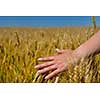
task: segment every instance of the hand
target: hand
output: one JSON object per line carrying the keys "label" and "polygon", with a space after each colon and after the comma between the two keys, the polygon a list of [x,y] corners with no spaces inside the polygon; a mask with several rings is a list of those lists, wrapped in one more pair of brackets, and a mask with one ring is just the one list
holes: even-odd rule
{"label": "hand", "polygon": [[77,63],[79,59],[79,58],[76,52],[74,51],[76,50],[62,50],[56,49],[57,53],[56,55],[48,57],[43,58],[39,58],[38,61],[45,62],[43,64],[37,65],[35,67],[38,71],[39,74],[41,74],[45,73],[49,71],[53,71],[52,72],[48,74],[45,78],[45,79],[49,79],[60,73],[64,71],[66,71],[66,69],[67,69],[69,64],[72,64],[73,65]]}

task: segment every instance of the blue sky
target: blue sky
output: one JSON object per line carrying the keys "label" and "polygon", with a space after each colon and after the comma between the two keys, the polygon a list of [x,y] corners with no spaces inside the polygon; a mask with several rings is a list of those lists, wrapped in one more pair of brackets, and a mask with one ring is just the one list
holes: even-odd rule
{"label": "blue sky", "polygon": [[[24,26],[39,27],[51,27],[56,26],[54,27],[59,26],[57,27],[64,26],[83,26],[92,25],[91,18],[90,16],[0,16],[0,26]],[[100,23],[100,17],[96,17],[97,24],[99,27]]]}

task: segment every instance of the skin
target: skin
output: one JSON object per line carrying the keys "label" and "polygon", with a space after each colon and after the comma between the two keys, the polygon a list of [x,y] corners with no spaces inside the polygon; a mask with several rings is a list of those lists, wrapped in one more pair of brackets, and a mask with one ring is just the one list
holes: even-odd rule
{"label": "skin", "polygon": [[43,64],[37,65],[35,67],[38,71],[39,74],[43,74],[49,71],[50,71],[52,72],[48,74],[45,78],[45,79],[49,79],[55,76],[55,75],[59,75],[58,74],[67,70],[69,64],[70,64],[74,65],[78,63],[78,61],[82,58],[88,57],[88,56],[96,54],[100,52],[100,31],[98,32],[88,40],[84,43],[74,50],[62,50],[56,49],[57,53],[58,54],[48,57],[40,58],[37,60],[43,62]]}

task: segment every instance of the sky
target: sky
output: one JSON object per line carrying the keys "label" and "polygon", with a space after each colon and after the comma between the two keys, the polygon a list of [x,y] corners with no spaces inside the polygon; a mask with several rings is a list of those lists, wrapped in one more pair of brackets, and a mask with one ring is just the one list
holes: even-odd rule
{"label": "sky", "polygon": [[[19,26],[19,27],[21,26],[28,27],[26,26],[31,27],[56,27],[71,26],[91,26],[92,24],[91,17],[89,16],[0,16],[0,26]],[[99,16],[94,18],[96,18],[97,25],[100,26],[100,18]]]}

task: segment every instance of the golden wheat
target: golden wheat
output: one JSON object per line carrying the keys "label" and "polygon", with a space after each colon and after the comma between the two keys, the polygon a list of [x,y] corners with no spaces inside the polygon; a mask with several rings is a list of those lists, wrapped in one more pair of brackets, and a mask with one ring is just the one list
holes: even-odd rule
{"label": "golden wheat", "polygon": [[[99,54],[93,57],[91,57],[84,61],[83,60],[79,62],[76,66],[69,65],[67,71],[62,73],[57,76],[52,78],[53,79],[45,80],[44,78],[49,72],[43,75],[38,75],[37,71],[34,67],[35,65],[40,64],[42,63],[37,61],[37,60],[39,57],[50,56],[54,54],[55,54],[55,50],[56,48],[63,49],[74,49],[76,48],[88,39],[93,35],[93,30],[95,30],[91,27],[72,27],[52,28],[2,28],[4,27],[0,28],[0,82],[23,82],[27,83],[31,82],[36,83],[60,83],[71,82],[69,83],[78,82],[100,82],[100,63],[99,58],[100,60],[100,56]],[[99,27],[95,27],[98,28],[99,30]]]}

